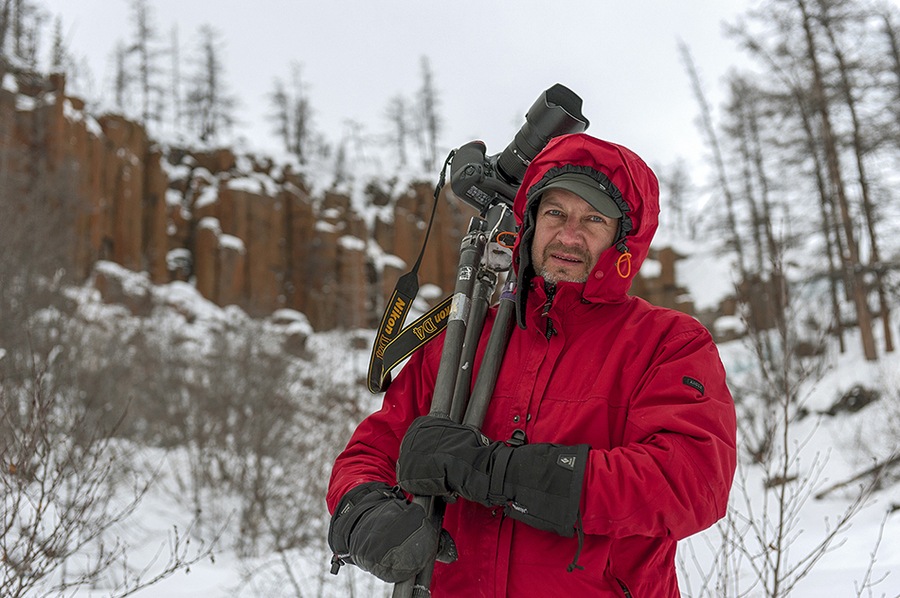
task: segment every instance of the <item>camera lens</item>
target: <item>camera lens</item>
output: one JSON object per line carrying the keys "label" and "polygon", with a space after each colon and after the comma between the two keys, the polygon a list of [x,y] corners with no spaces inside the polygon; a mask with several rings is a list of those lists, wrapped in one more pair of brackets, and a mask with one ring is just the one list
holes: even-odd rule
{"label": "camera lens", "polygon": [[503,177],[516,185],[520,184],[528,165],[553,137],[569,133],[582,132],[588,127],[588,120],[581,114],[582,101],[579,96],[561,84],[556,84],[541,95],[526,113],[526,121],[507,148],[498,156],[497,167]]}

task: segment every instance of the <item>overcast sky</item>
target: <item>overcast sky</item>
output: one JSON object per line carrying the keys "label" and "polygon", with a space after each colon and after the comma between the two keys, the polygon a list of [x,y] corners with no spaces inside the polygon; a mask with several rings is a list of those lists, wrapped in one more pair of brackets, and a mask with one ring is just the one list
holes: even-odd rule
{"label": "overcast sky", "polygon": [[[747,60],[723,34],[722,22],[733,20],[759,2],[748,0],[685,0],[678,2],[639,0],[456,0],[444,4],[425,0],[319,0],[314,2],[299,0],[150,0],[153,22],[167,41],[176,23],[184,60],[196,48],[198,26],[207,22],[221,33],[228,84],[242,102],[238,117],[243,123],[239,130],[254,147],[263,149],[277,145],[265,116],[275,76],[289,81],[291,61],[300,63],[314,111],[315,126],[334,142],[342,137],[348,118],[362,123],[370,135],[388,130],[384,114],[388,99],[401,93],[411,97],[420,84],[420,57],[429,57],[445,123],[441,141],[445,150],[477,138],[487,143],[489,153],[501,152],[523,121],[525,112],[542,91],[559,81],[584,98],[584,114],[592,121],[588,133],[629,146],[653,166],[668,165],[680,156],[693,165],[703,161],[704,152],[695,123],[697,108],[676,46],[679,38],[688,43],[712,101],[719,104],[724,94],[722,78],[731,66]],[[129,0],[42,0],[52,15],[60,15],[71,53],[89,62],[97,90],[109,92],[114,45],[134,37]]]}

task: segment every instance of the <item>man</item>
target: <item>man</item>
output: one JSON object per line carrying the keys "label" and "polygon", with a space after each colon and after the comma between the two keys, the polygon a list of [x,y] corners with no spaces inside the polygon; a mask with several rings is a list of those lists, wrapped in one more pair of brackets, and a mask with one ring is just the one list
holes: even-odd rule
{"label": "man", "polygon": [[[529,165],[513,206],[520,228],[514,255],[518,268],[517,319],[481,434],[448,421],[427,416],[441,349],[440,342],[431,343],[413,356],[386,393],[382,409],[364,420],[335,464],[327,501],[334,514],[328,538],[339,562],[352,561],[389,582],[407,578],[431,558],[421,549],[440,534],[425,520],[422,507],[407,502],[395,483],[411,494],[460,497],[446,507],[443,535],[431,589],[434,596],[516,597],[549,596],[610,597],[679,597],[674,562],[676,541],[708,527],[724,515],[736,463],[734,407],[719,356],[708,332],[692,318],[625,294],[647,253],[658,222],[658,181],[645,163],[628,149],[581,134],[556,137]],[[491,311],[479,349],[479,361],[493,320]]]}

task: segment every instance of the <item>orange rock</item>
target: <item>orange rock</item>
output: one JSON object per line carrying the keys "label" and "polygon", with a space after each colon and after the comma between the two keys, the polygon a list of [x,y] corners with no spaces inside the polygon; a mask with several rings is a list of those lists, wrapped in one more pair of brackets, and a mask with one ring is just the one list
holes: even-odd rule
{"label": "orange rock", "polygon": [[218,221],[212,218],[206,218],[197,224],[196,237],[193,252],[193,272],[197,289],[204,297],[214,302],[218,301],[218,270],[217,265],[219,249],[219,236],[221,232]]}

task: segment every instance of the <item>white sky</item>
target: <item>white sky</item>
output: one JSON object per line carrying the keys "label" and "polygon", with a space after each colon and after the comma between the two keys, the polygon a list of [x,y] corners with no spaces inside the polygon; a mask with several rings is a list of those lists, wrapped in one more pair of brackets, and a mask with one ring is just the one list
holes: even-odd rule
{"label": "white sky", "polygon": [[[196,45],[198,27],[206,22],[221,32],[228,85],[243,103],[237,117],[244,123],[239,130],[257,150],[278,145],[265,117],[275,76],[290,81],[291,61],[300,62],[314,111],[315,127],[333,142],[342,138],[348,118],[362,123],[368,135],[388,130],[384,114],[388,99],[400,93],[411,97],[420,84],[420,56],[429,56],[440,98],[444,129],[441,139],[445,151],[476,138],[487,142],[489,155],[503,150],[523,121],[525,112],[544,89],[559,81],[584,98],[584,113],[592,123],[588,133],[629,146],[653,166],[668,165],[681,155],[691,164],[701,164],[705,154],[695,123],[697,108],[676,46],[679,37],[688,44],[714,106],[725,95],[722,80],[729,67],[747,60],[722,33],[722,21],[731,21],[759,2],[752,0],[686,0],[679,2],[640,0],[461,0],[440,4],[423,0],[321,0],[314,2],[292,0],[151,0],[152,20],[167,42],[176,22],[184,61]],[[71,53],[88,61],[97,87],[110,90],[111,54],[118,40],[127,40],[134,35],[129,0],[41,0],[53,15],[61,15]]]}

